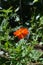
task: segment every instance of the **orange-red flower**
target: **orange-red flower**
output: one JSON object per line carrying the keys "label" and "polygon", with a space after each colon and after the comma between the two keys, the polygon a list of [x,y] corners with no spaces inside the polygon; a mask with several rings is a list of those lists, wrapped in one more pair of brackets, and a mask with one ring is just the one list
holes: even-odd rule
{"label": "orange-red flower", "polygon": [[20,39],[24,38],[24,36],[25,38],[28,33],[29,35],[29,32],[27,28],[20,28],[20,29],[14,32],[13,31],[14,36],[18,37]]}

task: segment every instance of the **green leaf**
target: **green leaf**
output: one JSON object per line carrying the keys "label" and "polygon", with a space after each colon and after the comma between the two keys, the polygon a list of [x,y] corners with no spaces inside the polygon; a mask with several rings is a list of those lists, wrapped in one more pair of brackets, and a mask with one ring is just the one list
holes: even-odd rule
{"label": "green leaf", "polygon": [[34,0],[34,4],[36,2],[38,2],[38,0]]}
{"label": "green leaf", "polygon": [[40,25],[43,25],[43,15],[40,19]]}
{"label": "green leaf", "polygon": [[36,62],[38,60],[43,53],[38,51],[39,50],[32,50],[30,54],[31,59],[35,60]]}

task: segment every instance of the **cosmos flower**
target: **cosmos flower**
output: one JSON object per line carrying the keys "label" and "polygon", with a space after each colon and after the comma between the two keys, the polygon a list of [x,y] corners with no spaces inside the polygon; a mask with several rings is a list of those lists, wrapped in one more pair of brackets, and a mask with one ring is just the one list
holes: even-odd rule
{"label": "cosmos flower", "polygon": [[27,28],[23,28],[23,27],[19,29],[14,32],[13,33],[14,36],[18,37],[18,39],[22,39],[26,37],[27,34],[29,34],[29,30]]}

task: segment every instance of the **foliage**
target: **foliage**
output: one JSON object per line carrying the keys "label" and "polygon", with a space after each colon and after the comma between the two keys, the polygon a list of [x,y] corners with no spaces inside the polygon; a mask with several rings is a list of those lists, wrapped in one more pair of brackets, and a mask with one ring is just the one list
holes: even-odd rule
{"label": "foliage", "polygon": [[[2,5],[1,7],[3,8],[0,10],[0,65],[27,65],[29,63],[33,62],[34,63],[38,62],[42,64],[43,64],[43,53],[41,49],[37,49],[37,46],[36,48],[34,47],[38,45],[42,46],[43,44],[43,5],[41,1],[43,0],[24,0],[26,1],[23,0],[21,4],[19,2],[21,1],[15,0],[10,0],[12,1],[8,0],[4,0],[0,1]],[[19,40],[17,36],[16,38],[13,34],[16,30],[20,29],[22,27],[27,28],[28,29],[30,33],[24,38]],[[12,4],[13,2],[17,4]],[[6,5],[7,6],[4,5],[5,3]],[[24,9],[23,7],[24,5]],[[23,8],[20,8],[21,7]],[[27,10],[28,9],[30,10]]]}

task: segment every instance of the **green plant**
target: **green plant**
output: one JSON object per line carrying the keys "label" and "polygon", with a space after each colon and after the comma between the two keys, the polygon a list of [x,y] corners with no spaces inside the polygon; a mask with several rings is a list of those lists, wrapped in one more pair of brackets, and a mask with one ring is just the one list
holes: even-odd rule
{"label": "green plant", "polygon": [[[22,15],[21,18],[19,13],[20,13],[19,9],[20,11],[20,6],[19,8],[17,4],[17,9],[15,6],[15,10],[13,6],[7,9],[8,8],[0,10],[0,65],[27,65],[29,63],[35,63],[40,62],[38,63],[43,64],[43,51],[42,53],[43,46],[42,48],[43,42],[43,16],[41,10],[39,12],[38,6],[35,4],[38,3],[42,0],[38,1],[40,0],[35,0],[31,1],[28,2],[32,4],[34,2],[34,4],[32,5],[27,5],[32,7],[29,8],[31,9],[31,8],[35,10],[34,11],[31,15],[30,19],[26,20],[28,21],[23,20],[23,19]],[[13,32],[14,32],[19,29],[22,27],[29,29],[29,34],[26,36],[27,37],[19,40],[17,36],[16,38],[13,34]],[[29,1],[25,0],[25,3],[29,3],[27,2]],[[24,0],[21,2],[23,2],[22,5],[24,2]],[[23,21],[21,21],[22,18]],[[39,48],[37,46],[38,44]],[[16,2],[18,1],[13,1]],[[31,12],[32,11],[34,10],[31,10]],[[31,13],[30,11],[29,13]],[[24,21],[26,22],[23,22]]]}

